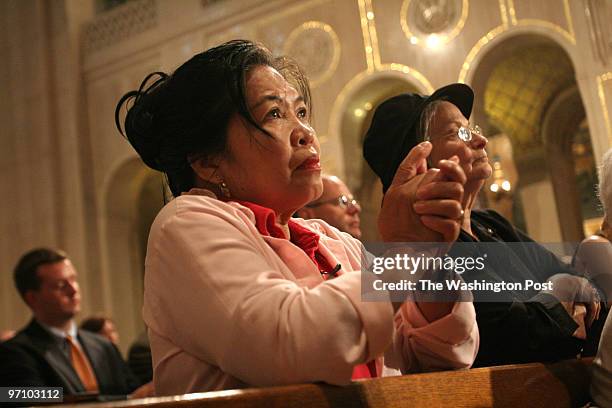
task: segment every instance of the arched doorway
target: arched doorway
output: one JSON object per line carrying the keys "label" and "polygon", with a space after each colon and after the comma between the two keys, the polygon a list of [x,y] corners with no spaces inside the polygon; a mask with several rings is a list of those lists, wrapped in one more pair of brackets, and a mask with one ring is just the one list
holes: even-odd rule
{"label": "arched doorway", "polygon": [[[595,165],[583,104],[577,86],[573,64],[565,50],[553,40],[538,34],[522,34],[509,37],[498,43],[483,56],[471,77],[476,96],[473,118],[490,138],[489,153],[498,169],[497,180],[511,180],[511,191],[504,191],[492,185],[495,175],[488,184],[483,197],[489,207],[495,208],[536,239],[545,242],[576,241],[583,239],[586,227],[594,216],[592,203],[596,201],[594,190],[587,182],[594,183]],[[580,152],[580,159],[576,161],[576,152]]]}
{"label": "arched doorway", "polygon": [[361,220],[362,238],[363,242],[379,240],[377,224],[377,218],[380,208],[382,197],[382,186],[378,178],[365,161],[362,154],[363,140],[371,122],[374,111],[379,104],[392,96],[407,92],[419,92],[418,88],[406,79],[395,76],[379,76],[356,87],[343,110],[340,126],[340,138],[342,145],[346,184],[360,201],[362,207]]}
{"label": "arched doorway", "polygon": [[104,251],[103,268],[107,310],[103,311],[113,316],[121,337],[121,347],[124,351],[129,344],[144,328],[142,317],[144,263],[148,233],[153,219],[164,203],[163,182],[162,175],[149,169],[137,158],[132,158],[118,166],[109,179],[105,193],[104,230]]}

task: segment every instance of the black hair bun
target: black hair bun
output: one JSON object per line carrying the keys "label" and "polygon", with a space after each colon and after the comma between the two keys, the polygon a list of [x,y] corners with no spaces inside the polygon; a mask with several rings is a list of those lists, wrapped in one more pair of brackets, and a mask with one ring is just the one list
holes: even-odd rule
{"label": "black hair bun", "polygon": [[139,155],[145,164],[155,170],[164,171],[159,160],[159,153],[161,149],[161,138],[159,133],[154,129],[154,116],[148,109],[140,104],[136,103],[128,112],[125,122],[125,131],[129,142]]}
{"label": "black hair bun", "polygon": [[[162,86],[168,79],[168,75],[162,72],[154,72],[146,77],[138,90],[131,91],[125,94],[120,100],[117,105],[115,113],[115,122],[118,129],[121,133],[129,142],[139,155],[145,164],[151,168],[158,171],[166,171],[160,159],[160,155],[162,140],[162,133],[158,131],[158,127],[155,122],[154,105],[154,101]],[[125,119],[124,126],[125,134],[120,124],[119,117],[122,106],[132,99],[134,104],[129,108]],[[146,87],[147,84],[153,76],[159,76],[150,86]]]}

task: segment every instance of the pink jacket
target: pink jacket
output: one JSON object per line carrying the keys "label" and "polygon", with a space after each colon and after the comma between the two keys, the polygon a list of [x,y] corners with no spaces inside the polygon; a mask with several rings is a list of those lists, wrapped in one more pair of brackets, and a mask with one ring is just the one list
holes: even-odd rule
{"label": "pink jacket", "polygon": [[379,375],[399,374],[394,368],[409,372],[470,367],[478,350],[478,332],[473,304],[457,302],[451,314],[431,323],[425,320],[415,303],[405,303],[394,318],[390,302],[361,302],[360,242],[319,220],[297,220],[303,225],[320,234],[320,251],[333,264],[340,263],[345,273],[334,279],[324,281],[315,265],[303,251],[287,240],[262,236],[257,232],[252,211],[238,204],[219,201],[208,191],[203,195],[183,195],[168,203],[157,216],[151,228],[145,265],[145,281],[144,318],[149,330],[153,361],[156,395],[167,395],[255,386],[265,386],[320,381],[336,384],[348,384],[354,366],[376,358]]}

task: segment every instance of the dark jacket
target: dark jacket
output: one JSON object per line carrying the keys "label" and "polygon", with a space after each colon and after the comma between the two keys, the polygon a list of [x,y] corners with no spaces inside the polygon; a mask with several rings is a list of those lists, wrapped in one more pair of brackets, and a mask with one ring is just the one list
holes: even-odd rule
{"label": "dark jacket", "polygon": [[[475,293],[475,306],[480,335],[480,348],[474,366],[485,366],[516,363],[537,362],[544,362],[577,357],[590,342],[596,346],[599,335],[596,329],[605,318],[606,313],[602,313],[597,324],[593,325],[587,342],[571,336],[578,326],[555,297],[549,294],[535,292],[527,294],[523,292],[498,302],[478,302],[478,295]],[[519,282],[527,279],[542,282],[556,273],[564,273],[577,274],[570,267],[559,260],[554,254],[535,242],[495,211],[472,211],[472,232],[482,242],[490,242],[502,246],[501,259],[495,260],[489,259],[486,268],[482,271],[469,271],[463,276],[466,281],[477,280],[484,280],[488,282]],[[470,235],[462,230],[457,242],[476,242]]]}
{"label": "dark jacket", "polygon": [[149,340],[146,331],[145,331],[140,334],[136,340],[131,346],[128,353],[128,364],[131,370],[139,380],[140,384],[143,385],[151,381],[153,377],[153,373],[151,351]]}
{"label": "dark jacket", "polygon": [[[63,387],[64,395],[78,394],[86,391],[72,366],[68,356],[63,347],[62,341],[50,333],[33,319],[29,324],[14,337],[0,345],[0,386],[48,386]],[[137,386],[137,382],[114,345],[105,338],[96,334],[78,330],[78,339],[90,362],[96,377],[101,395],[126,395],[132,392]]]}

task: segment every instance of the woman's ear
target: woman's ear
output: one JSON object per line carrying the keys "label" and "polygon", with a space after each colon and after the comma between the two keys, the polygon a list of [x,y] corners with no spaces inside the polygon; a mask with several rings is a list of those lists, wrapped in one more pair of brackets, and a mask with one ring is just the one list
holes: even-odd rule
{"label": "woman's ear", "polygon": [[199,157],[190,160],[190,165],[195,175],[194,183],[196,188],[201,188],[210,190],[220,198],[226,200],[231,199],[231,194],[220,170],[221,158],[211,158]]}
{"label": "woman's ear", "polygon": [[203,181],[215,184],[219,182],[221,178],[218,172],[219,167],[218,160],[213,159],[204,157],[198,157],[190,160],[190,165],[194,172],[197,178],[201,179]]}

